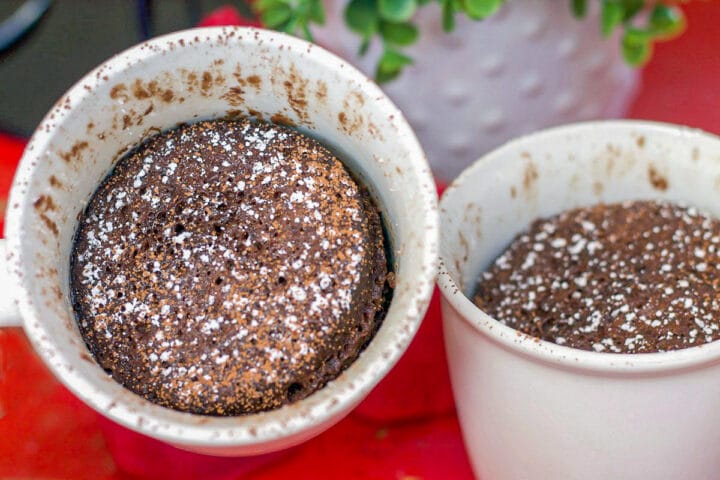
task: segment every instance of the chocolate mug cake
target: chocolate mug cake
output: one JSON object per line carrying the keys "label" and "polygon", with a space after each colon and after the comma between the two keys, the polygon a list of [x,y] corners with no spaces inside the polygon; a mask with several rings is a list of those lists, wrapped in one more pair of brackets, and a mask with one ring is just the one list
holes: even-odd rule
{"label": "chocolate mug cake", "polygon": [[526,334],[562,345],[600,352],[625,353],[642,353],[675,350],[704,344],[720,339],[720,297],[717,293],[720,282],[720,221],[703,214],[696,209],[663,202],[634,201],[620,204],[603,204],[567,211],[553,217],[535,221],[527,231],[517,236],[508,248],[481,277],[473,298],[475,304],[501,322]]}
{"label": "chocolate mug cake", "polygon": [[71,262],[73,304],[82,335],[99,364],[117,381],[148,400],[177,410],[210,415],[240,415],[274,409],[310,395],[336,377],[355,360],[380,326],[389,297],[393,273],[389,273],[380,214],[366,189],[354,180],[338,159],[318,142],[292,129],[261,122],[215,120],[188,125],[154,136],[121,160],[91,198],[79,222]]}

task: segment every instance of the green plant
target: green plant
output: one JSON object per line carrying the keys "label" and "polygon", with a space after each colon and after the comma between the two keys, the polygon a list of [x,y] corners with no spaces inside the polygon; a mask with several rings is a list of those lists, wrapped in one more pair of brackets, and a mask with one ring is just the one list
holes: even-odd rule
{"label": "green plant", "polygon": [[[416,42],[420,33],[412,18],[418,10],[431,2],[439,2],[442,13],[440,20],[445,31],[450,32],[455,28],[455,19],[458,14],[464,15],[473,20],[482,20],[495,13],[503,4],[505,0],[350,0],[344,11],[344,19],[349,29],[362,38],[359,54],[364,55],[372,40],[378,38],[384,49],[376,68],[376,79],[380,82],[386,82],[398,76],[406,66],[412,63],[412,59],[403,53],[404,48]],[[598,1],[600,5],[600,30],[605,37],[609,36],[618,29],[622,29],[621,47],[624,58],[630,65],[640,66],[646,63],[650,57],[654,42],[667,39],[681,32],[686,24],[683,13],[677,6],[645,0],[569,0],[572,12],[579,19],[586,15],[591,1]],[[294,34],[300,33],[312,41],[311,24],[324,24],[325,18],[322,0],[257,0],[254,6],[264,26]]]}
{"label": "green plant", "polygon": [[[678,7],[659,3],[651,8],[643,25],[639,24],[638,19],[645,6],[645,0],[601,0],[601,31],[604,36],[609,36],[618,28],[622,28],[621,47],[624,58],[632,66],[643,66],[651,56],[653,43],[671,38],[684,30],[685,24],[685,19],[682,12]],[[588,0],[571,0],[572,10],[576,17],[581,18],[586,15]]]}

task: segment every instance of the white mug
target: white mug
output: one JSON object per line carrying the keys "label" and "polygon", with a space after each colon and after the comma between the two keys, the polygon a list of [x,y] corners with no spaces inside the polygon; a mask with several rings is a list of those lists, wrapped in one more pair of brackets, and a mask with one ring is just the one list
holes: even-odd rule
{"label": "white mug", "polygon": [[669,353],[615,354],[579,350],[522,335],[492,318],[470,301],[479,276],[535,218],[550,216],[578,206],[635,199],[661,199],[693,205],[720,218],[720,138],[696,130],[648,122],[613,121],[570,125],[522,137],[482,157],[449,186],[441,201],[441,238],[439,283],[443,296],[444,329],[452,383],[465,442],[476,475],[483,479],[583,480],[602,479],[718,479],[720,473],[720,341]]}
{"label": "white mug", "polygon": [[[252,28],[207,28],[178,32],[143,43],[113,57],[79,81],[52,108],[29,141],[15,177],[8,205],[5,241],[1,242],[9,273],[0,275],[5,294],[0,301],[0,325],[22,325],[39,356],[66,387],[98,412],[131,429],[188,450],[219,455],[246,455],[263,453],[291,446],[318,434],[346,415],[394,365],[415,334],[430,299],[435,275],[437,250],[437,215],[435,187],[422,148],[401,114],[374,83],[349,65],[323,49],[287,35]],[[393,298],[381,328],[357,360],[336,379],[308,397],[283,408],[246,416],[214,417],[185,413],[156,405],[120,386],[94,361],[80,335],[69,299],[69,260],[77,218],[93,192],[119,158],[150,135],[185,122],[231,116],[252,116],[293,125],[335,149],[368,187],[381,207],[392,244],[396,282]]]}

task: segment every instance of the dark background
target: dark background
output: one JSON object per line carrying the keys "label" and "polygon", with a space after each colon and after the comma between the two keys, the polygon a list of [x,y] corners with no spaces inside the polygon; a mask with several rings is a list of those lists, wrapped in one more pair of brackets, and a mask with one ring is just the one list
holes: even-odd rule
{"label": "dark background", "polygon": [[[86,73],[111,56],[149,37],[195,26],[204,15],[221,5],[231,4],[245,14],[247,8],[242,0],[54,0],[46,13],[29,33],[7,50],[0,52],[0,131],[10,132],[21,136],[29,136],[52,105],[69,87]],[[0,0],[0,23],[12,15],[26,0]]]}

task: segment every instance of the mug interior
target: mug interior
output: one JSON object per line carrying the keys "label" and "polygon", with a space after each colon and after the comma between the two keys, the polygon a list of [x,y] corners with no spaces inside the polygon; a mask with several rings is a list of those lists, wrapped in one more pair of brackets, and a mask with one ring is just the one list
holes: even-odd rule
{"label": "mug interior", "polygon": [[[417,139],[397,109],[374,84],[344,62],[316,46],[282,34],[247,28],[210,28],[180,32],[146,42],[116,56],[86,76],[59,100],[37,129],[26,150],[11,193],[7,227],[11,266],[23,291],[19,303],[26,330],[36,349],[56,374],[74,393],[101,413],[135,430],[178,444],[199,447],[233,446],[227,453],[256,453],[282,448],[314,434],[342,416],[374,386],[398,359],[415,333],[430,298],[435,268],[437,226],[434,184]],[[330,147],[373,193],[382,211],[393,249],[397,285],[384,324],[358,360],[336,380],[304,400],[275,411],[241,417],[216,418],[178,412],[154,405],[115,383],[93,360],[80,336],[69,301],[69,258],[78,217],[95,189],[117,160],[147,137],[183,123],[206,119],[249,116],[296,127]]]}
{"label": "mug interior", "polygon": [[516,235],[527,229],[535,219],[550,216],[578,207],[629,200],[665,200],[696,207],[720,219],[720,138],[697,130],[649,122],[627,121],[609,121],[578,124],[548,130],[515,140],[483,157],[460,176],[448,187],[441,201],[440,286],[446,300],[474,326],[508,347],[550,362],[611,371],[634,371],[683,367],[691,363],[720,357],[720,342],[671,352],[650,353],[641,355],[596,353],[566,347],[524,336],[492,319],[470,301],[480,275],[509,245]]}

